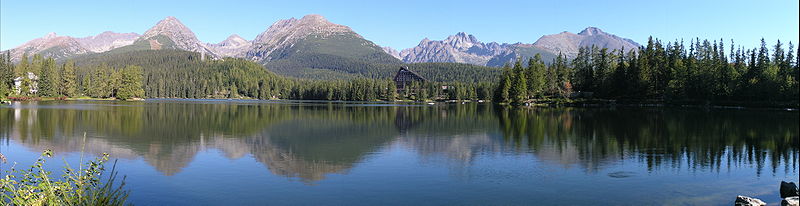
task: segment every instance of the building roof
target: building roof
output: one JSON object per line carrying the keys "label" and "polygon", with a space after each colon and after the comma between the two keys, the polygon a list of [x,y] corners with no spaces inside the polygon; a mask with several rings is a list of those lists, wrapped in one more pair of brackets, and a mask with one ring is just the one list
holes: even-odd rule
{"label": "building roof", "polygon": [[406,67],[401,67],[398,71],[394,78],[394,81],[428,81],[428,80],[417,73],[411,70]]}

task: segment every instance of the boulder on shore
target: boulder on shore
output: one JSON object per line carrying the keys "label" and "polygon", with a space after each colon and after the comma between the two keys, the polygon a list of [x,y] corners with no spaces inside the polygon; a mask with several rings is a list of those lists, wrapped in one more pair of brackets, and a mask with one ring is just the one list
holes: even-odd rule
{"label": "boulder on shore", "polygon": [[759,199],[749,197],[739,195],[741,196],[737,196],[735,203],[735,206],[765,206],[766,204],[765,202]]}
{"label": "boulder on shore", "polygon": [[798,196],[796,196],[792,197],[784,198],[781,202],[781,206],[800,206],[800,200]]}
{"label": "boulder on shore", "polygon": [[789,182],[781,181],[780,190],[780,197],[783,198],[791,197],[795,197],[799,196],[798,191],[798,186],[793,182]]}

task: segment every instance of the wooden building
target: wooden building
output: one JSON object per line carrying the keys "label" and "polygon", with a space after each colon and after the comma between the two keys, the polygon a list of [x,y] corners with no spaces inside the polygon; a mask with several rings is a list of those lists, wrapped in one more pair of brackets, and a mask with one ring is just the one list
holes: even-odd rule
{"label": "wooden building", "polygon": [[398,91],[403,91],[406,87],[406,86],[410,85],[415,82],[424,82],[428,80],[415,72],[411,71],[408,67],[401,67],[393,79],[396,85]]}

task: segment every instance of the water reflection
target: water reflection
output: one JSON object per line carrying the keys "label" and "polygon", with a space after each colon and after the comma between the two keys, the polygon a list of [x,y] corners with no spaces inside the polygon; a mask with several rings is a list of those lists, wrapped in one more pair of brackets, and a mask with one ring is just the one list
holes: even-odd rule
{"label": "water reflection", "polygon": [[[798,164],[798,112],[768,111],[710,111],[691,109],[586,109],[564,108],[514,109],[475,104],[436,106],[405,105],[397,106],[367,106],[321,103],[310,104],[241,102],[237,103],[213,103],[157,101],[128,103],[106,102],[24,103],[0,107],[0,139],[10,140],[33,150],[53,149],[57,153],[80,152],[85,141],[87,153],[110,153],[117,158],[142,159],[167,177],[180,173],[202,150],[215,149],[231,160],[249,156],[261,163],[273,174],[295,178],[311,183],[324,179],[328,174],[345,174],[372,155],[391,145],[400,145],[414,152],[422,158],[443,158],[461,168],[467,168],[480,156],[532,155],[541,162],[566,168],[577,167],[592,174],[621,161],[633,160],[649,171],[674,170],[724,172],[732,167],[755,167],[756,175],[782,170],[797,173]],[[634,175],[624,171],[608,173],[608,177],[623,178]]]}
{"label": "water reflection", "polygon": [[624,158],[634,158],[651,171],[662,167],[673,168],[687,167],[691,170],[706,169],[717,171],[726,167],[735,167],[741,164],[755,165],[759,176],[765,167],[769,167],[774,172],[783,161],[785,171],[797,167],[798,145],[798,113],[767,111],[719,111],[652,109],[570,109],[540,109],[518,110],[503,109],[498,111],[499,120],[506,141],[513,141],[515,145],[525,145],[542,159],[557,161],[561,164],[577,164],[589,171],[593,171]]}

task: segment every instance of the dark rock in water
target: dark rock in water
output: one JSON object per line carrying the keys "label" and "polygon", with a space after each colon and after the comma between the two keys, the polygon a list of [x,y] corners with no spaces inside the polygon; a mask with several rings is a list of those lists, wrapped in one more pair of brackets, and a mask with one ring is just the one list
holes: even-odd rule
{"label": "dark rock in water", "polygon": [[617,172],[609,173],[608,176],[614,178],[626,178],[634,176],[636,174],[633,172],[619,171]]}
{"label": "dark rock in water", "polygon": [[798,186],[793,182],[788,182],[782,181],[780,187],[780,197],[783,198],[790,197],[794,197],[798,196]]}
{"label": "dark rock in water", "polygon": [[767,204],[766,203],[759,199],[743,196],[737,196],[735,203],[735,206],[764,206]]}
{"label": "dark rock in water", "polygon": [[800,197],[796,196],[795,197],[791,197],[785,198],[781,201],[781,206],[800,206]]}

